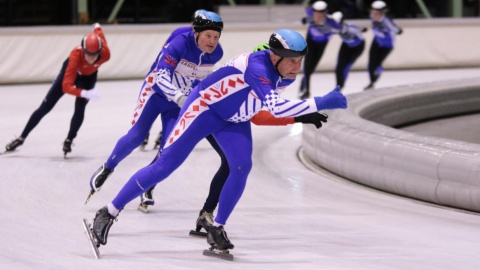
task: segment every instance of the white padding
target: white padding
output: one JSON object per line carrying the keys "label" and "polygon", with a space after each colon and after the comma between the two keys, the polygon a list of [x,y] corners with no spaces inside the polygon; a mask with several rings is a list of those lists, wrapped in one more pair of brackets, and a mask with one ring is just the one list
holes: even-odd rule
{"label": "white padding", "polygon": [[480,79],[429,83],[380,89],[347,96],[349,109],[329,111],[329,122],[320,129],[305,125],[302,145],[305,156],[317,165],[348,179],[381,190],[438,204],[476,211],[480,211],[480,145],[442,138],[423,136],[393,128],[386,125],[397,126],[419,121],[459,114],[480,112]]}

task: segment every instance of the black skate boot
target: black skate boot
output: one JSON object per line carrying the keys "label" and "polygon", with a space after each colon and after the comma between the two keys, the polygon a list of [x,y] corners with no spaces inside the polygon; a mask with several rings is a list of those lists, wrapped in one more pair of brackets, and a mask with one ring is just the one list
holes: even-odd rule
{"label": "black skate boot", "polygon": [[96,212],[96,215],[92,226],[92,230],[95,237],[98,243],[98,244],[105,245],[107,244],[107,239],[109,231],[115,220],[115,217],[109,214],[107,206],[105,206]]}
{"label": "black skate boot", "polygon": [[208,232],[207,241],[211,247],[203,252],[203,255],[207,256],[216,257],[227,260],[233,260],[233,255],[229,253],[229,249],[233,249],[234,245],[229,240],[223,226],[215,227],[216,226],[211,226]]}
{"label": "black skate boot", "polygon": [[7,144],[5,148],[5,152],[11,152],[15,150],[15,149],[23,144],[24,140],[23,138],[18,138]]}
{"label": "black skate boot", "polygon": [[72,150],[71,148],[72,142],[72,140],[68,139],[66,139],[63,144],[63,150],[65,158],[68,152],[69,154]]}
{"label": "black skate boot", "polygon": [[143,212],[146,213],[148,212],[148,206],[150,205],[154,205],[153,193],[154,187],[152,187],[141,195],[141,202],[138,207],[138,210]]}
{"label": "black skate boot", "polygon": [[90,198],[95,192],[99,191],[107,179],[111,174],[113,170],[108,169],[104,163],[93,175],[90,180],[90,184],[91,190],[89,194],[85,203],[86,204],[87,204]]}
{"label": "black skate boot", "polygon": [[235,247],[234,246],[230,241],[227,236],[227,234],[224,229],[223,226],[215,227],[217,226],[211,226],[208,231],[207,241],[211,246],[215,246],[217,249],[222,250],[232,249]]}
{"label": "black skate boot", "polygon": [[158,136],[157,137],[155,141],[154,148],[153,148],[154,150],[159,148],[162,137],[162,131],[160,131]]}
{"label": "black skate boot", "polygon": [[[209,229],[213,224],[214,222],[214,214],[205,210],[201,210],[197,219],[196,224],[196,229],[190,231],[190,235],[195,236],[197,236],[206,237]],[[202,227],[206,231],[204,232],[201,231]]]}
{"label": "black skate boot", "polygon": [[365,87],[364,88],[363,90],[365,91],[374,89],[374,84],[372,81],[370,84]]}

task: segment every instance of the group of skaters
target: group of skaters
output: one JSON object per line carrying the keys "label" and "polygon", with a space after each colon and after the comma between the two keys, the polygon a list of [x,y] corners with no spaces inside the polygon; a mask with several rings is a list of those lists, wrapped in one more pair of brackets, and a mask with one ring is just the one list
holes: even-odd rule
{"label": "group of skaters", "polygon": [[[208,244],[224,252],[235,247],[225,233],[225,226],[236,205],[242,196],[252,165],[252,136],[251,123],[258,125],[287,125],[295,123],[312,124],[319,129],[327,120],[327,115],[321,111],[347,108],[347,99],[341,92],[350,67],[363,50],[364,42],[362,35],[363,29],[345,22],[339,12],[327,16],[327,3],[318,0],[309,7],[308,30],[306,37],[292,29],[277,29],[256,48],[234,57],[216,70],[212,69],[223,58],[223,50],[219,42],[225,25],[219,15],[211,11],[197,10],[192,18],[192,24],[175,30],[159,51],[141,85],[133,116],[131,128],[117,142],[109,157],[90,177],[90,196],[98,192],[120,162],[124,159],[145,140],[154,121],[160,116],[163,136],[159,136],[159,151],[150,164],[132,175],[114,199],[96,212],[92,226],[92,231],[98,246],[107,244],[108,233],[114,222],[127,204],[137,198],[141,198],[141,206],[154,205],[152,189],[180,167],[201,139],[206,138],[220,157],[220,165],[211,182],[208,196],[197,218],[197,230],[206,230]],[[76,96],[75,110],[63,149],[66,155],[71,151],[71,145],[82,123],[87,102],[101,97],[95,87],[99,67],[110,59],[110,51],[100,24],[94,23],[92,32],[86,35],[65,61],[57,77],[39,108],[33,113],[21,135],[6,146],[6,151],[13,151],[22,144],[30,132],[65,93]],[[372,86],[381,74],[381,64],[393,47],[393,35],[402,32],[385,14],[387,5],[381,1],[374,1],[372,7],[373,32],[377,33],[371,51],[369,70]],[[339,33],[343,40],[337,67],[337,87],[323,96],[310,97],[310,76],[321,57],[326,44],[333,33]],[[295,100],[284,99],[280,95],[303,70],[304,74],[301,83],[302,98]]]}
{"label": "group of skaters", "polygon": [[[368,28],[361,28],[354,24],[346,22],[342,12],[338,11],[328,14],[328,4],[323,1],[316,1],[306,8],[306,17],[301,20],[308,25],[306,38],[309,54],[304,58],[303,78],[302,78],[298,95],[301,99],[310,97],[310,79],[322,57],[329,40],[334,34],[338,34],[342,40],[337,59],[335,70],[336,80],[336,84],[343,88],[351,68],[360,55],[364,52],[365,42],[363,34]],[[371,3],[370,14],[370,19],[372,23],[373,39],[370,48],[368,60],[368,65],[369,83],[363,90],[373,89],[375,84],[378,80],[382,73],[383,69],[382,65],[384,61],[394,48],[395,40],[395,36],[401,34],[403,30],[393,22],[391,18],[386,15],[388,8],[384,1],[375,1]]]}

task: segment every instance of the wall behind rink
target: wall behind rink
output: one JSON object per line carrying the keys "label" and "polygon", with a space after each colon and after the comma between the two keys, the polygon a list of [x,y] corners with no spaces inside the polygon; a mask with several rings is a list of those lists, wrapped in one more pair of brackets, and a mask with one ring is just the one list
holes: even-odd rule
{"label": "wall behind rink", "polygon": [[[480,19],[435,19],[399,20],[395,22],[404,29],[404,33],[397,38],[396,48],[386,60],[385,69],[445,68],[478,66],[480,60],[480,51],[475,48],[480,42]],[[72,48],[79,45],[83,36],[93,29],[89,26],[56,26],[52,27],[16,27],[0,28],[0,84],[46,82],[52,82]],[[177,27],[185,25],[175,24],[158,24],[154,25],[104,25],[103,29],[111,49],[112,57],[100,70],[99,79],[122,79],[143,78],[170,33]],[[220,42],[224,50],[224,56],[218,65],[219,66],[237,54],[250,51],[260,43],[266,42],[273,31],[280,28],[290,28],[305,34],[307,28],[296,19],[289,22],[261,23],[226,23]],[[316,71],[333,71],[341,39],[334,35],[328,45],[323,58]],[[368,52],[372,37],[372,32],[370,28],[365,34],[367,42],[366,50],[355,64],[354,69],[366,69]],[[370,27],[369,20],[351,20],[360,26]]]}

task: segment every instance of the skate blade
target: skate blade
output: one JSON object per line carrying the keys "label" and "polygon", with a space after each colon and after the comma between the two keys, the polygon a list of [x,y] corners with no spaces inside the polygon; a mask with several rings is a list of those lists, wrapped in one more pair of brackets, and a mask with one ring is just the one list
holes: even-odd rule
{"label": "skate blade", "polygon": [[137,209],[142,212],[144,213],[148,213],[148,205],[141,203],[140,203]]}
{"label": "skate blade", "polygon": [[189,234],[190,236],[201,237],[207,237],[207,233],[205,232],[198,231],[194,230],[191,230]]}
{"label": "skate blade", "polygon": [[91,190],[84,204],[85,205],[88,203],[91,197],[95,192],[96,191]]}
{"label": "skate blade", "polygon": [[88,237],[89,242],[90,244],[95,258],[98,259],[100,258],[100,253],[98,248],[99,246],[96,241],[92,232],[91,227],[87,220],[87,219],[84,218],[82,222],[84,229],[85,233]]}
{"label": "skate blade", "polygon": [[231,254],[230,254],[228,250],[220,250],[214,247],[209,248],[211,249],[206,249],[203,251],[203,255],[206,256],[218,258],[225,260],[233,261],[234,260],[234,256]]}

